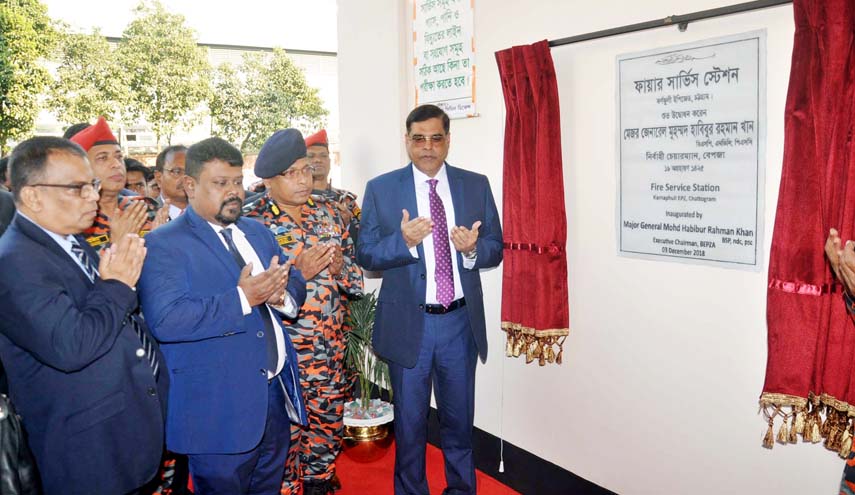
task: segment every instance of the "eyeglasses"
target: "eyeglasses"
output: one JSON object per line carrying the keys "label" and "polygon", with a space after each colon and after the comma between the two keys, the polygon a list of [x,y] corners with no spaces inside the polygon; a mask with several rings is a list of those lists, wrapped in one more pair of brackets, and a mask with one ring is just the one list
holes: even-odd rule
{"label": "eyeglasses", "polygon": [[300,169],[290,168],[279,174],[279,175],[288,179],[293,180],[301,176],[307,177],[313,175],[316,170],[316,167],[310,165]]}
{"label": "eyeglasses", "polygon": [[166,169],[165,171],[169,173],[171,175],[175,177],[181,177],[185,175],[185,169],[179,168],[175,168],[171,169]]}
{"label": "eyeglasses", "polygon": [[420,134],[416,134],[408,138],[413,142],[418,145],[422,145],[429,141],[433,144],[439,144],[445,141],[447,135],[443,134],[436,134],[429,136],[425,136]]}
{"label": "eyeglasses", "polygon": [[31,184],[30,187],[47,187],[69,189],[69,190],[76,189],[80,197],[84,198],[93,193],[99,194],[101,187],[101,179],[94,179],[91,183],[75,184]]}

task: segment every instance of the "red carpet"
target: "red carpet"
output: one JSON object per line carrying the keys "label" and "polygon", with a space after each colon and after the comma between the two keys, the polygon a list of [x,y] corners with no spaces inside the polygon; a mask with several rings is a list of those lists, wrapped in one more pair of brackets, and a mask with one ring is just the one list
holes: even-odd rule
{"label": "red carpet", "polygon": [[[352,460],[343,452],[336,461],[336,470],[342,483],[342,489],[335,495],[393,495],[393,475],[395,451],[394,442],[385,455],[379,460],[369,463],[358,463]],[[444,462],[441,450],[429,444],[427,448],[427,477],[431,495],[440,495],[445,487]],[[480,471],[476,471],[478,495],[509,495],[520,494]]]}

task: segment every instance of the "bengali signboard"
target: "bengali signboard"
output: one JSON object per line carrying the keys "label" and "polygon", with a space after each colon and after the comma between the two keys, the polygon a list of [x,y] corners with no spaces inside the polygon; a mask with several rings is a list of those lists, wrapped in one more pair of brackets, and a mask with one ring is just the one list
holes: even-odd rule
{"label": "bengali signboard", "polygon": [[417,105],[431,103],[444,109],[451,118],[463,118],[475,116],[475,56],[473,23],[474,13],[474,0],[414,0],[413,23],[415,100]]}
{"label": "bengali signboard", "polygon": [[617,57],[618,185],[617,226],[619,255],[661,260],[708,264],[759,271],[762,265],[765,128],[765,30]]}

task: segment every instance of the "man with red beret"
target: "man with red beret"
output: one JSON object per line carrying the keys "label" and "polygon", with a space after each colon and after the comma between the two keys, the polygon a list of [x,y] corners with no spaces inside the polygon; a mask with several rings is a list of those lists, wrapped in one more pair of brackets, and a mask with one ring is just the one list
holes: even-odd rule
{"label": "man with red beret", "polygon": [[126,181],[126,172],[122,151],[105,118],[101,116],[96,123],[75,134],[69,139],[78,144],[85,150],[96,177],[101,181],[101,188],[97,215],[92,226],[82,234],[93,248],[99,249],[110,246],[112,239],[121,239],[128,233],[136,233],[142,236],[165,221],[161,213],[150,221],[148,207],[140,196],[120,196],[120,192],[124,189]]}
{"label": "man with red beret", "polygon": [[[332,187],[329,177],[331,163],[329,151],[329,143],[326,130],[322,129],[316,133],[306,137],[305,141],[307,149],[306,157],[309,164],[314,166],[312,199],[318,202],[330,202],[331,206],[337,209],[352,242],[349,247],[343,246],[343,256],[349,260],[355,260],[356,254],[354,248],[358,239],[361,210],[356,200],[357,195],[349,191]],[[345,370],[346,394],[348,398],[352,398],[352,391],[357,379],[356,375],[349,370]],[[344,314],[343,332],[347,332],[351,329],[348,322],[349,308],[349,302],[347,294],[343,294],[342,301]],[[335,489],[341,488],[338,477],[334,476],[331,481],[332,485]]]}
{"label": "man with red beret", "polygon": [[[81,234],[91,246],[97,250],[110,247],[114,240],[122,239],[125,235],[131,233],[143,236],[166,221],[165,215],[168,211],[164,209],[151,219],[149,212],[149,207],[142,196],[124,196],[119,194],[126,186],[126,168],[122,151],[105,118],[101,116],[95,124],[87,127],[80,124],[72,127],[84,128],[71,134],[70,140],[78,144],[86,151],[88,159],[96,178],[101,181],[100,196],[98,200],[98,209],[93,224]],[[187,477],[185,460],[178,461],[172,453],[166,453],[163,462],[161,472],[143,491],[161,493],[184,493]]]}
{"label": "man with red beret", "polygon": [[357,196],[353,193],[345,190],[332,187],[329,177],[331,162],[330,158],[327,133],[324,128],[316,133],[306,137],[305,142],[307,150],[306,157],[310,166],[314,167],[313,178],[313,189],[312,194],[316,199],[323,198],[333,203],[339,212],[355,243],[356,242],[361,211],[356,201]]}

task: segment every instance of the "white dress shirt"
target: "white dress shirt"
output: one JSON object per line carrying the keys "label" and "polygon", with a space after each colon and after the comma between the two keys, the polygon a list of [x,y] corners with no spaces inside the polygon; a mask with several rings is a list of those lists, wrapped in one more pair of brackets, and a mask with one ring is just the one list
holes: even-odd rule
{"label": "white dress shirt", "polygon": [[[228,250],[228,245],[225,239],[220,233],[225,227],[231,230],[234,243],[245,262],[252,265],[251,275],[255,276],[262,273],[265,269],[253,247],[247,240],[243,232],[234,224],[224,227],[208,222],[219,238],[226,250]],[[263,310],[269,311],[274,325],[277,351],[277,365],[275,371],[268,370],[268,378],[271,379],[280,373],[284,366],[286,357],[284,335],[279,317],[265,304]],[[295,317],[299,309],[286,289],[284,303],[281,312],[290,317]],[[251,315],[252,309],[242,289],[238,286],[237,291],[240,298],[243,315]]]}
{"label": "white dress shirt", "polygon": [[[462,298],[463,293],[458,262],[457,252],[450,238],[451,229],[457,225],[445,165],[444,163],[433,179],[437,179],[436,191],[442,201],[446,216],[447,231],[445,235],[449,237],[454,283],[454,300]],[[422,244],[425,258],[426,274],[426,304],[439,304],[437,297],[437,286],[435,276],[435,258],[433,237],[436,233],[432,233],[423,239]],[[418,216],[430,218],[430,186],[428,182],[431,178],[412,165],[418,212]],[[475,263],[475,258],[469,259],[464,257],[464,268],[471,269]],[[418,258],[417,246],[409,249],[414,258]]]}
{"label": "white dress shirt", "polygon": [[[169,210],[168,216],[170,220],[174,220],[184,212],[184,210],[176,206],[170,202],[168,206]],[[159,198],[161,205],[165,205],[164,197],[161,195]]]}

